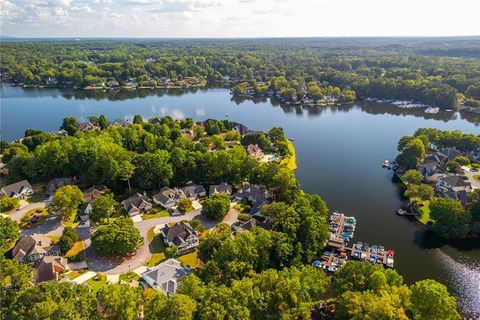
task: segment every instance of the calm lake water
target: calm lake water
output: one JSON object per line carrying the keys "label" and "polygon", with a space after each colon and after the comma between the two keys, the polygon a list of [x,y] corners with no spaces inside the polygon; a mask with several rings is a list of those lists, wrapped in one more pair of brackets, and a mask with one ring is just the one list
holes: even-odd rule
{"label": "calm lake water", "polygon": [[327,202],[330,209],[340,211],[357,217],[358,225],[355,240],[381,245],[396,250],[395,268],[404,276],[407,283],[426,278],[432,278],[445,283],[458,298],[462,310],[474,318],[480,317],[480,241],[467,241],[445,242],[426,232],[423,227],[413,220],[395,215],[395,211],[402,201],[400,187],[392,181],[392,171],[382,169],[381,164],[385,159],[394,159],[397,153],[396,144],[400,137],[422,127],[433,127],[444,130],[458,129],[470,133],[480,134],[480,117],[450,112],[428,115],[421,110],[403,110],[393,106],[373,103],[358,103],[342,107],[318,108],[286,107],[266,99],[255,101],[234,101],[226,89],[214,89],[177,92],[151,91],[111,92],[89,92],[49,89],[25,89],[3,85],[1,89],[1,131],[3,140],[12,140],[23,136],[25,129],[34,128],[49,131],[57,130],[65,116],[74,116],[84,122],[89,115],[103,114],[109,119],[132,117],[137,113],[145,117],[167,115],[177,118],[191,117],[197,121],[209,118],[224,119],[228,112],[230,120],[241,122],[254,130],[267,130],[274,126],[282,126],[289,137],[293,138],[297,153],[298,169],[296,174],[306,192],[320,194]]}

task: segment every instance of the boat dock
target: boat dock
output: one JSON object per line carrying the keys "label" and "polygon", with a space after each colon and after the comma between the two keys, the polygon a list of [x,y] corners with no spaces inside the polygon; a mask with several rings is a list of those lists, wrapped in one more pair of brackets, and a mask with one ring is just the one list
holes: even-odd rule
{"label": "boat dock", "polygon": [[352,216],[346,216],[342,213],[334,212],[329,216],[329,223],[330,237],[327,242],[325,250],[319,260],[313,261],[313,266],[332,272],[334,272],[349,259],[353,259],[363,261],[368,261],[374,264],[378,263],[393,269],[395,251],[391,250],[386,250],[383,246],[371,245],[371,246],[366,243],[359,242],[351,244],[354,234],[356,226],[356,219]]}

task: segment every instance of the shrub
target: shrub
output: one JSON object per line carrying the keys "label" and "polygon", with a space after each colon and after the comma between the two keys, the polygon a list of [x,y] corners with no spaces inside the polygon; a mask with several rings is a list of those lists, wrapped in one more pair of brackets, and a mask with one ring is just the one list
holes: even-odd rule
{"label": "shrub", "polygon": [[192,202],[191,200],[187,198],[182,198],[184,199],[180,199],[177,208],[177,210],[182,213],[187,213],[185,212],[191,211],[192,207]]}
{"label": "shrub", "polygon": [[250,218],[251,217],[247,214],[241,214],[238,216],[238,220],[244,222],[248,221]]}
{"label": "shrub", "polygon": [[68,251],[73,247],[76,242],[80,240],[80,239],[76,230],[71,227],[65,227],[59,242],[60,247],[63,252],[67,252]]}
{"label": "shrub", "polygon": [[0,212],[4,212],[12,210],[18,207],[19,205],[19,200],[17,199],[4,196],[0,197]]}
{"label": "shrub", "polygon": [[464,156],[459,156],[454,159],[454,161],[460,164],[461,165],[465,166],[470,164],[470,161],[468,157]]}

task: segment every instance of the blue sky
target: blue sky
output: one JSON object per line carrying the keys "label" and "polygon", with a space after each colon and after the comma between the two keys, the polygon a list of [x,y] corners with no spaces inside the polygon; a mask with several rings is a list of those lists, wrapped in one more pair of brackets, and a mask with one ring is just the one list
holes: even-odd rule
{"label": "blue sky", "polygon": [[158,0],[90,0],[0,0],[1,34],[10,36],[55,37],[265,37],[318,36],[429,36],[480,35],[480,0]]}

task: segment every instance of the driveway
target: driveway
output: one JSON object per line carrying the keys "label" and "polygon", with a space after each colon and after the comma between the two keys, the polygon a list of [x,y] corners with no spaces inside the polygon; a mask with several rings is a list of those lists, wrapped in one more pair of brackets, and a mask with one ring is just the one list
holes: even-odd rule
{"label": "driveway", "polygon": [[39,202],[35,203],[32,203],[27,205],[20,209],[15,211],[9,215],[9,218],[18,222],[20,222],[25,215],[28,211],[36,209],[44,208],[46,207],[48,203],[46,202]]}
{"label": "driveway", "polygon": [[480,181],[477,180],[473,178],[473,176],[478,175],[480,175],[480,171],[471,171],[470,168],[466,167],[462,167],[463,170],[464,168],[464,173],[468,180],[471,184],[473,189],[480,189]]}

